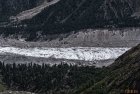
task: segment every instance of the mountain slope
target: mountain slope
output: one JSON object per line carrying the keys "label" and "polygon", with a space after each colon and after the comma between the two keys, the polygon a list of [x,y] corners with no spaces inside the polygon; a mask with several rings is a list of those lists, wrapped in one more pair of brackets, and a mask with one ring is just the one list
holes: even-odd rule
{"label": "mountain slope", "polygon": [[140,54],[140,45],[137,45],[139,46],[133,48],[118,58],[112,65],[108,67],[108,73],[106,73],[107,75],[100,81],[94,84],[95,85],[88,86],[88,83],[87,85],[82,87],[78,91],[77,90],[75,94],[120,94],[121,90],[131,89],[135,89],[137,88],[136,86],[136,82],[139,81],[140,81],[140,56],[139,58]]}
{"label": "mountain slope", "polygon": [[26,10],[31,9],[40,5],[45,1],[47,0],[0,0],[0,22],[8,21],[10,16],[16,15],[17,14],[21,12],[21,11],[25,11]]}
{"label": "mountain slope", "polygon": [[[29,36],[30,34],[32,38],[28,40],[34,40],[37,38],[36,34],[44,35],[53,34],[60,34],[67,33],[73,31],[77,31],[82,29],[97,28],[120,27],[118,28],[131,27],[139,27],[140,23],[139,15],[140,9],[140,1],[138,0],[86,0],[53,0],[49,1],[43,0],[40,1],[36,0],[28,0],[17,2],[17,0],[10,1],[8,0],[7,1],[1,0],[0,3],[0,20],[1,18],[0,23],[1,32],[6,32],[6,34],[8,30],[8,34],[12,32],[21,33],[28,33]],[[21,7],[19,6],[20,4],[21,2]]]}
{"label": "mountain slope", "polygon": [[50,6],[51,5],[55,4],[56,3],[60,1],[58,0],[54,0],[50,2],[48,2],[46,1],[40,5],[34,8],[27,10],[24,11],[18,14],[17,15],[10,18],[11,20],[16,21],[16,20],[20,21],[28,19],[30,19],[38,14],[44,9]]}
{"label": "mountain slope", "polygon": [[[73,24],[80,27],[80,25],[93,25],[95,24],[101,26],[106,24],[106,23],[110,24],[123,23],[127,20],[129,20],[137,15],[138,17],[139,7],[140,3],[139,0],[101,0],[100,1],[96,0],[60,0],[60,2],[46,9],[39,14],[37,16],[30,20],[29,24],[44,24],[45,26],[48,25],[65,25],[72,26],[72,24]],[[35,23],[34,23],[37,19],[40,20]]]}

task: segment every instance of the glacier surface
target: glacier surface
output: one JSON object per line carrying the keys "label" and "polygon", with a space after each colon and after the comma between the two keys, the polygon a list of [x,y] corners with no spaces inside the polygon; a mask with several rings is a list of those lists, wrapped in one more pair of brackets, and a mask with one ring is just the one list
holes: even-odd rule
{"label": "glacier surface", "polygon": [[106,47],[108,48],[100,47],[78,47],[62,48],[49,48],[45,47],[37,48],[38,47],[34,48],[24,48],[8,47],[0,47],[0,54],[13,54],[27,56],[36,57],[51,58],[60,59],[77,60],[91,61],[98,60],[102,60],[115,59],[121,55],[125,52],[131,48],[112,48]]}

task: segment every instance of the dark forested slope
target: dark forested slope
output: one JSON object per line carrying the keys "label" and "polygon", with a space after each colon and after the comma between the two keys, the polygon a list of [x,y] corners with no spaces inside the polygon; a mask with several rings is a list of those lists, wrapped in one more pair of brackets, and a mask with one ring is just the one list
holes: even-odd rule
{"label": "dark forested slope", "polygon": [[91,85],[86,84],[85,86],[80,86],[82,87],[78,90],[77,90],[75,94],[120,94],[122,91],[130,89],[128,90],[134,90],[138,88],[137,85],[139,85],[140,79],[140,56],[139,58],[140,54],[140,45],[137,45],[139,46],[133,48],[121,56],[110,66],[109,66],[107,70],[108,70],[108,74],[100,81],[90,86]]}

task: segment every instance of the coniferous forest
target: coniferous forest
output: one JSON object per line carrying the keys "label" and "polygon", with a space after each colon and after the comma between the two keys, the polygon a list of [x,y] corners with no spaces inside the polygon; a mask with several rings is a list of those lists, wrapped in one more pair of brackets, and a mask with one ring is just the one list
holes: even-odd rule
{"label": "coniferous forest", "polygon": [[1,62],[0,63],[0,67],[2,78],[2,80],[7,87],[8,88],[11,90],[18,91],[27,91],[39,93],[52,94],[69,94],[73,90],[80,87],[80,86],[88,81],[91,81],[92,83],[92,84],[102,79],[103,75],[104,76],[102,71],[105,69],[97,68],[93,67],[95,66],[81,66],[79,67],[75,65],[74,66],[72,65],[65,64],[55,65],[51,66],[43,64],[44,65],[32,64],[33,63],[27,64],[5,64]]}

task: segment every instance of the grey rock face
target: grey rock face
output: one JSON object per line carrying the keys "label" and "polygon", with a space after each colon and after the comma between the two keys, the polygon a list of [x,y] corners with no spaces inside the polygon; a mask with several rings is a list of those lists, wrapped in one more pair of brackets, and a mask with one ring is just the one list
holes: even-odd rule
{"label": "grey rock face", "polygon": [[33,17],[37,15],[44,9],[60,1],[61,0],[54,0],[49,2],[45,1],[43,1],[45,2],[40,5],[31,9],[23,11],[15,16],[9,18],[12,20],[15,21],[20,21],[33,18]]}
{"label": "grey rock face", "polygon": [[[121,21],[127,20],[127,19],[132,17],[132,14],[134,18],[135,16],[133,15],[137,12],[139,12],[139,4],[140,6],[139,0],[99,0],[75,0],[60,0],[60,2],[53,6],[45,10],[37,16],[31,20],[30,24],[47,23],[46,25],[51,24],[76,24],[74,23],[81,24],[91,24],[96,23],[100,24],[100,25],[104,23],[103,21],[110,21],[111,24],[113,20],[115,22],[122,20]],[[39,19],[40,20],[36,23],[33,22],[37,19]],[[46,18],[47,19],[42,19],[42,18]]]}
{"label": "grey rock face", "polygon": [[[44,16],[48,18],[43,21],[47,22],[46,21],[50,23],[51,22],[56,23],[75,22],[79,22],[80,24],[81,20],[83,22],[81,23],[90,22],[92,18],[92,21],[105,20],[113,20],[111,19],[119,20],[126,19],[132,16],[132,15],[134,16],[140,12],[140,1],[138,0],[99,0],[60,0],[60,2],[52,7],[51,7],[48,9],[44,10],[43,14],[41,14],[37,17],[39,18],[44,17]],[[34,8],[38,6],[44,2],[44,1],[48,1],[46,0],[1,0],[0,3],[0,13],[3,15],[16,15],[21,12],[26,10]]]}
{"label": "grey rock face", "polygon": [[[28,33],[28,34],[30,38],[29,40],[33,40],[37,38],[37,36],[36,32],[40,31],[42,35],[67,33],[71,31],[75,31],[77,30],[96,27],[100,28],[105,27],[136,27],[140,25],[140,18],[139,20],[140,12],[140,1],[138,0],[50,0],[46,2],[56,2],[54,3],[44,3],[45,0],[16,0],[1,0],[0,3],[0,13],[2,17],[0,17],[0,22],[4,21],[8,19],[12,16],[17,21],[11,21],[9,25],[7,25],[8,29],[6,28],[7,31],[11,33],[12,32],[25,32],[24,34]],[[6,24],[2,26],[6,27]],[[1,30],[1,32],[2,32],[6,30]]]}
{"label": "grey rock face", "polygon": [[4,20],[4,16],[8,16],[7,17],[6,19],[8,19],[9,16],[15,15],[22,11],[30,9],[35,7],[39,5],[45,1],[43,0],[0,0],[0,16],[2,20],[2,16]]}

